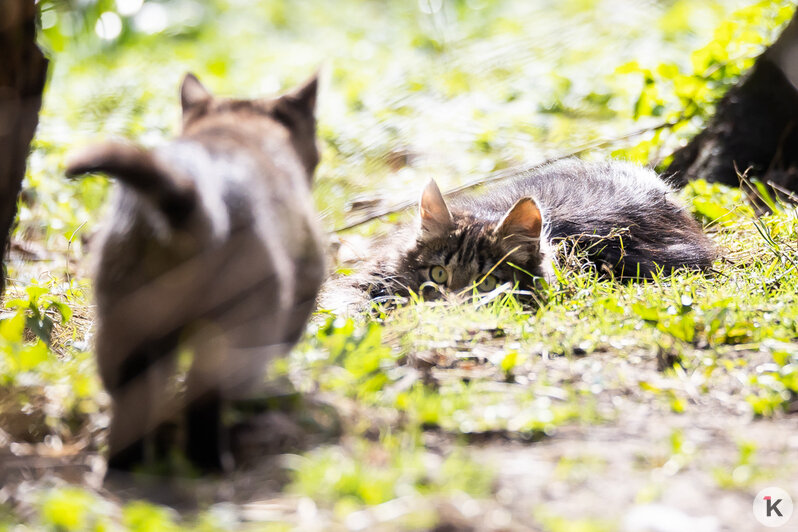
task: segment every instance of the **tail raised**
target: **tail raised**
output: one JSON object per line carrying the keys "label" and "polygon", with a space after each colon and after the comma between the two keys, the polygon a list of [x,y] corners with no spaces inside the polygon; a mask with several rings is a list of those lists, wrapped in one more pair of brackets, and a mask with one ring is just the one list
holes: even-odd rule
{"label": "tail raised", "polygon": [[151,151],[129,144],[117,142],[109,142],[88,147],[75,153],[67,160],[66,173],[67,177],[73,178],[92,173],[103,173],[115,178],[124,185],[132,189],[153,203],[169,220],[174,225],[181,224],[191,213],[197,205],[197,192],[193,182],[172,171],[159,161]]}

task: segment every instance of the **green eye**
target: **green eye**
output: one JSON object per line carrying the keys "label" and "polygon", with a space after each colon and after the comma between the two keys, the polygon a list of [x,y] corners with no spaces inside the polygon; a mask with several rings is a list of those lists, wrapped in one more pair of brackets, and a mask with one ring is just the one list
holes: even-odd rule
{"label": "green eye", "polygon": [[448,279],[448,273],[444,267],[440,266],[432,266],[430,270],[429,274],[432,281],[437,284],[444,284]]}
{"label": "green eye", "polygon": [[491,291],[495,289],[498,283],[497,279],[492,275],[487,275],[479,285],[478,290],[482,292],[487,292]]}

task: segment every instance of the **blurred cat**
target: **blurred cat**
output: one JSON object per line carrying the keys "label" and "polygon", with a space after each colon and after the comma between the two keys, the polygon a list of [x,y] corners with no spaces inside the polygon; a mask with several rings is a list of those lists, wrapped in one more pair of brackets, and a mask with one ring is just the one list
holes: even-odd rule
{"label": "blurred cat", "polygon": [[553,279],[553,246],[564,239],[572,249],[580,251],[600,272],[618,279],[649,278],[659,272],[669,274],[675,269],[684,268],[706,270],[717,256],[715,248],[700,226],[674,197],[674,191],[652,171],[630,163],[615,161],[592,163],[573,158],[544,166],[512,181],[491,186],[477,195],[456,198],[447,203],[434,181],[430,181],[421,195],[417,223],[374,254],[377,258],[366,265],[361,273],[334,281],[324,292],[321,304],[341,308],[335,297],[342,294],[343,301],[351,300],[358,290],[372,299],[406,296],[411,292],[431,297],[442,291],[490,291],[505,283],[533,293],[540,289],[541,280],[549,282]]}
{"label": "blurred cat", "polygon": [[[181,89],[183,134],[164,146],[150,150],[115,142],[88,148],[71,159],[66,170],[68,177],[102,171],[119,181],[110,216],[98,237],[99,251],[95,283],[98,322],[96,349],[101,378],[113,401],[113,418],[109,438],[109,468],[128,470],[167,451],[157,448],[155,435],[169,418],[182,413],[186,427],[186,454],[203,471],[229,468],[228,433],[222,422],[223,399],[249,395],[262,381],[264,363],[272,357],[282,355],[297,341],[307,321],[325,272],[322,238],[312,206],[310,186],[319,157],[315,137],[316,77],[288,94],[272,99],[239,100],[216,98],[191,74],[185,76]],[[193,356],[182,404],[173,395],[176,355],[186,352]]]}

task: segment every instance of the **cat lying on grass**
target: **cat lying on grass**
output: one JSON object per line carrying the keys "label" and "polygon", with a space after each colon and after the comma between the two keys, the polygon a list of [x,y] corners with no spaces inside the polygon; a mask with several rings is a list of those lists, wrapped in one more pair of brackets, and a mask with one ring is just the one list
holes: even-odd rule
{"label": "cat lying on grass", "polygon": [[444,292],[488,292],[503,284],[533,293],[540,291],[541,281],[550,282],[553,278],[553,247],[561,241],[582,254],[601,272],[616,279],[640,279],[682,268],[704,270],[709,268],[716,257],[716,249],[690,214],[674,197],[674,191],[652,171],[630,163],[615,161],[592,163],[573,158],[547,165],[514,180],[490,186],[476,195],[456,198],[447,203],[433,180],[421,194],[417,224],[374,254],[377,258],[352,277],[337,279],[326,290],[321,305],[341,306],[335,299],[340,296],[351,301],[356,291],[378,301],[414,293],[428,299]]}
{"label": "cat lying on grass", "polygon": [[[315,137],[316,77],[288,94],[272,99],[238,100],[216,98],[190,73],[182,82],[183,132],[176,140],[149,151],[129,144],[110,143],[88,148],[71,159],[66,170],[69,177],[101,171],[115,178],[119,184],[109,218],[100,233],[95,283],[97,314],[96,352],[101,378],[113,401],[113,417],[109,437],[109,469],[129,470],[153,458],[163,458],[168,451],[162,440],[165,424],[180,413],[185,421],[185,455],[199,468],[208,472],[229,466],[228,431],[222,424],[223,399],[248,395],[262,383],[264,362],[287,352],[303,332],[325,272],[322,238],[312,206],[310,186],[319,157]],[[182,402],[173,393],[177,357],[184,352],[193,356]]]}

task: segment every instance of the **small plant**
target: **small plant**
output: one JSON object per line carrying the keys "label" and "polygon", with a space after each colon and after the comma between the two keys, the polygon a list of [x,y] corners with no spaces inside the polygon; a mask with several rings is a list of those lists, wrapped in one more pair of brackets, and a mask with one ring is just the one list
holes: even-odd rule
{"label": "small plant", "polygon": [[352,396],[367,399],[379,391],[390,380],[385,371],[394,364],[396,359],[391,348],[382,342],[382,326],[375,322],[357,326],[353,319],[344,319],[330,316],[324,324],[315,329],[314,333],[301,356],[314,368],[313,373],[323,389],[336,390]]}
{"label": "small plant", "polygon": [[750,384],[753,389],[753,393],[749,394],[746,399],[756,415],[766,417],[787,411],[794,411],[798,402],[798,355],[792,350],[777,349],[772,352],[775,367],[768,367],[763,371],[754,373],[750,377]]}
{"label": "small plant", "polygon": [[36,281],[24,288],[25,297],[12,299],[6,302],[5,306],[10,309],[16,309],[17,313],[15,317],[23,315],[25,320],[25,326],[31,331],[43,342],[49,346],[51,342],[51,337],[56,321],[52,318],[57,318],[62,325],[66,324],[72,316],[72,310],[63,300],[62,296],[56,295],[50,292],[50,287],[39,285]]}
{"label": "small plant", "polygon": [[767,472],[763,471],[756,463],[756,455],[757,447],[755,443],[748,441],[740,441],[738,444],[738,457],[736,462],[731,467],[725,468],[720,467],[713,469],[713,475],[716,483],[723,489],[740,489],[749,488],[759,479],[766,478]]}
{"label": "small plant", "polygon": [[64,302],[63,297],[50,292],[50,287],[33,283],[24,289],[24,295],[7,301],[0,320],[0,380],[11,383],[17,375],[33,370],[41,364],[50,360],[53,355],[50,349],[52,333],[56,324],[66,325],[72,315],[72,311],[68,304]]}
{"label": "small plant", "polygon": [[360,506],[381,504],[397,497],[418,494],[463,492],[476,496],[487,496],[492,490],[492,475],[486,467],[467,458],[465,454],[455,450],[444,457],[429,452],[418,446],[415,438],[408,434],[401,436],[385,436],[377,443],[361,440],[353,441],[349,448],[334,447],[321,448],[290,461],[293,479],[289,490],[311,496],[319,502],[336,502],[337,506],[350,511]]}

